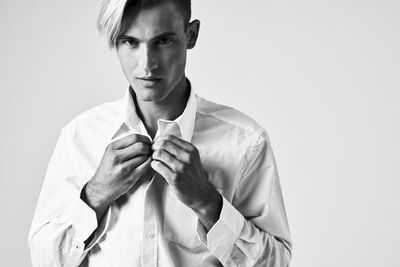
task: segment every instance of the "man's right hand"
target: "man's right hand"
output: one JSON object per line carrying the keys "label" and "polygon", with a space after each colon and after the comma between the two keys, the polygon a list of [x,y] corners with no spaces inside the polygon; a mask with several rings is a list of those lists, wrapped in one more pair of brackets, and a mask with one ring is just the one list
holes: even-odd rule
{"label": "man's right hand", "polygon": [[86,185],[82,194],[82,198],[90,207],[96,211],[98,222],[107,208],[116,199],[127,192],[139,178],[143,176],[145,172],[152,168],[150,167],[151,159],[151,142],[147,136],[135,134],[132,134],[108,144],[100,164],[94,176]]}

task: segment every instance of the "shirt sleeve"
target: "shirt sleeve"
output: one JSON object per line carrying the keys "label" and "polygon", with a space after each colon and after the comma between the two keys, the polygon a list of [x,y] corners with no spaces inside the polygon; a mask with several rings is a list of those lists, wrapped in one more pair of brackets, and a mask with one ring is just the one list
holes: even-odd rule
{"label": "shirt sleeve", "polygon": [[292,241],[282,195],[278,172],[273,154],[267,134],[264,130],[252,145],[250,145],[242,162],[238,176],[239,182],[231,203],[223,195],[223,203],[220,218],[207,233],[199,221],[197,228],[198,237],[213,255],[225,266],[259,266],[274,267],[289,266],[291,257]]}
{"label": "shirt sleeve", "polygon": [[[107,211],[100,225],[98,225],[95,212],[85,202],[80,199],[80,194],[83,187],[86,183],[88,179],[79,177],[72,161],[73,133],[70,129],[64,128],[61,133],[49,163],[33,219],[28,240],[31,253],[32,263],[34,267],[43,266],[78,266],[83,260],[88,252],[101,238],[104,234],[106,230],[110,215],[110,210]],[[94,233],[93,238],[86,248],[84,243],[90,236]]]}

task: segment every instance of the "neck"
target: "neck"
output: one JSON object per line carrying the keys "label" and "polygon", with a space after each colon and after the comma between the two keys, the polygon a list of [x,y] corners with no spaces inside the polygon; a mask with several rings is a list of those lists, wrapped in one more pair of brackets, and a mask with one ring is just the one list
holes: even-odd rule
{"label": "neck", "polygon": [[186,106],[189,96],[190,92],[185,76],[181,80],[168,96],[164,99],[160,101],[155,102],[151,101],[141,101],[135,97],[136,110],[138,115],[143,122],[149,135],[154,138],[157,131],[157,121],[160,119],[170,120],[174,120],[182,114]]}

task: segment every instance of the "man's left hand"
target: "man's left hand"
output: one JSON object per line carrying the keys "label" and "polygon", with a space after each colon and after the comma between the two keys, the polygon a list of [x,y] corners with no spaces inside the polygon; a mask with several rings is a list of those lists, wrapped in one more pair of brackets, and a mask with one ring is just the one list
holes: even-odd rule
{"label": "man's left hand", "polygon": [[[157,137],[152,145],[153,153],[152,158],[151,167],[165,178],[179,200],[192,209],[198,214],[200,219],[208,229],[219,219],[219,215],[222,207],[222,197],[214,187],[207,179],[207,175],[202,165],[199,153],[196,147],[192,144],[172,135],[162,135]],[[201,216],[205,217],[205,221],[202,220]],[[210,227],[206,226],[211,223]]]}

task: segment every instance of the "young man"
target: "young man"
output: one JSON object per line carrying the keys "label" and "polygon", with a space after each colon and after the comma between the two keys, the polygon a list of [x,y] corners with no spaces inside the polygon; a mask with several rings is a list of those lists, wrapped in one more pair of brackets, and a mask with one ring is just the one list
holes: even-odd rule
{"label": "young man", "polygon": [[80,115],[63,128],[48,167],[29,236],[33,266],[218,266],[288,266],[291,256],[291,239],[283,202],[278,174],[270,143],[266,131],[250,118],[231,108],[210,102],[196,95],[185,75],[186,52],[195,46],[201,23],[197,20],[190,21],[190,0],[139,1],[109,0],[103,2],[98,21],[100,31],[105,34],[111,47],[115,49],[125,75],[130,85],[123,99],[98,106]]}

